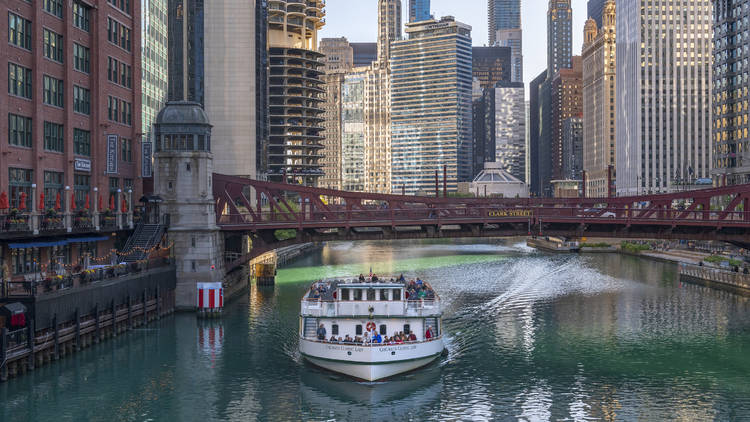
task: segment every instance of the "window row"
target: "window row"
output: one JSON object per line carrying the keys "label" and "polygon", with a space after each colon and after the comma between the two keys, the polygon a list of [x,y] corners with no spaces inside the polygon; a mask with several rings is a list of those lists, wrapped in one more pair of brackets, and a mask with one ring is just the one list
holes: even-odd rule
{"label": "window row", "polygon": [[86,73],[90,73],[90,48],[75,43],[73,44],[74,64],[74,69],[81,72]]}
{"label": "window row", "polygon": [[107,0],[107,2],[114,6],[116,8],[120,10],[129,15],[131,14],[131,0]]}
{"label": "window row", "polygon": [[[8,116],[8,140],[10,145],[31,148],[33,144],[32,119],[31,118],[10,113]],[[64,126],[61,124],[44,121],[44,149],[49,151],[64,152],[65,140]],[[73,131],[74,149],[74,153],[78,155],[91,156],[91,145],[90,132],[82,129],[75,128]],[[132,161],[132,144],[128,141],[127,149],[123,144],[123,157],[127,157],[128,161]]]}
{"label": "window row", "polygon": [[32,50],[32,34],[31,21],[13,13],[9,12],[8,14],[9,42],[14,45],[28,50]]}
{"label": "window row", "polygon": [[61,63],[64,61],[63,56],[64,44],[62,35],[56,33],[52,31],[45,28],[43,31],[44,49],[44,56],[54,61]]}
{"label": "window row", "polygon": [[131,66],[121,62],[115,58],[109,57],[108,60],[108,80],[117,84],[124,86],[128,88],[132,88],[132,68]]}
{"label": "window row", "polygon": [[131,39],[131,29],[127,27],[119,22],[111,18],[108,18],[108,41],[130,52],[132,48]]}
{"label": "window row", "polygon": [[108,119],[112,121],[128,125],[132,125],[132,103],[110,96],[108,98]]}

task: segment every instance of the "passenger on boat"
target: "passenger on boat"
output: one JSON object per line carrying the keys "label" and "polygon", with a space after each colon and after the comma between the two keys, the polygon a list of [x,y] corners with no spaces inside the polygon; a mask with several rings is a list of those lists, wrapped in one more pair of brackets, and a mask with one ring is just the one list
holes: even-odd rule
{"label": "passenger on boat", "polygon": [[404,342],[401,336],[400,335],[396,335],[396,338],[395,343],[398,344],[403,344]]}
{"label": "passenger on boat", "polygon": [[434,335],[432,331],[432,327],[430,326],[429,325],[425,333],[425,339],[429,339],[428,340],[434,337]]}
{"label": "passenger on boat", "polygon": [[338,342],[338,341],[335,335],[330,338],[329,342],[334,343]]}
{"label": "passenger on boat", "polygon": [[365,332],[362,341],[363,344],[367,344],[371,342],[368,332]]}
{"label": "passenger on boat", "polygon": [[359,276],[359,281],[361,282],[365,282],[365,278],[363,274],[361,273]]}
{"label": "passenger on boat", "polygon": [[373,282],[377,282],[379,280],[376,274],[373,274],[371,278],[372,283]]}
{"label": "passenger on boat", "polygon": [[378,333],[376,333],[373,337],[372,342],[375,343],[382,343],[383,340],[380,334]]}
{"label": "passenger on boat", "polygon": [[398,279],[399,282],[405,282],[405,278],[404,278],[403,274],[401,274]]}
{"label": "passenger on boat", "polygon": [[351,337],[347,334],[344,339],[343,342],[345,344],[351,344],[353,341]]}
{"label": "passenger on boat", "polygon": [[417,341],[417,337],[416,336],[412,331],[409,335],[409,341]]}
{"label": "passenger on boat", "polygon": [[327,333],[323,323],[322,325],[322,322],[317,330],[317,336],[318,340],[325,341]]}

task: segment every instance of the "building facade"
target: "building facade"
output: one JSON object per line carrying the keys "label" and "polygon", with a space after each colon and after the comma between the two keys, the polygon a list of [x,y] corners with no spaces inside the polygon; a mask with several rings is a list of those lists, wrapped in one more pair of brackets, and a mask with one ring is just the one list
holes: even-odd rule
{"label": "building facade", "polygon": [[[392,190],[398,191],[402,189],[411,194],[434,188],[434,172],[447,168],[447,184],[449,190],[455,191],[459,180],[470,180],[472,167],[472,125],[472,66],[471,27],[456,21],[452,18],[444,18],[439,21],[433,20],[407,24],[408,40],[393,41],[391,103],[392,139]],[[423,55],[421,51],[436,51],[431,56]]]}
{"label": "building facade", "polygon": [[526,182],[526,130],[525,91],[523,83],[509,83],[507,84],[499,84],[492,90],[494,103],[494,127],[495,161],[499,163],[500,167],[520,181]]}
{"label": "building facade", "polygon": [[550,156],[551,161],[552,179],[566,179],[564,169],[565,156],[563,146],[564,123],[566,119],[582,116],[583,111],[582,80],[582,64],[580,55],[572,58],[573,67],[561,69],[556,73],[551,85],[552,123],[551,131],[552,135]]}
{"label": "building facade", "polygon": [[430,0],[409,0],[409,22],[416,22],[431,19],[430,8]]}
{"label": "building facade", "polygon": [[269,52],[269,106],[270,132],[268,148],[268,180],[313,186],[317,186],[320,178],[323,174],[321,162],[324,137],[323,115],[325,111],[322,104],[325,100],[322,54],[318,52],[318,31],[324,24],[324,2],[320,0],[309,0],[306,4],[293,1],[271,0],[269,4],[268,36]]}
{"label": "building facade", "polygon": [[365,161],[365,93],[368,70],[367,68],[358,68],[345,75],[343,85],[341,99],[342,111],[341,130],[342,134],[341,141],[341,154],[342,188],[346,191],[364,191],[367,168]]}
{"label": "building facade", "polygon": [[748,121],[750,113],[747,106],[748,100],[748,60],[750,56],[747,46],[746,38],[750,33],[749,16],[750,0],[713,0],[714,11],[713,34],[714,39],[713,88],[713,117],[712,144],[714,169],[712,175],[716,185],[727,185],[750,183],[750,136],[748,132]]}
{"label": "building facade", "polygon": [[496,32],[496,45],[502,47],[511,47],[511,82],[523,82],[523,56],[522,29],[518,28],[519,29],[501,29]]}
{"label": "building facade", "polygon": [[497,35],[497,30],[516,30],[521,28],[521,0],[488,0],[488,27],[489,45],[491,46],[496,44],[498,40]]}
{"label": "building facade", "polygon": [[511,47],[472,47],[472,77],[478,80],[482,90],[494,88],[498,82],[508,83],[511,82]]}
{"label": "building facade", "polygon": [[612,0],[607,3],[607,10],[604,16],[604,25],[601,29],[597,28],[595,20],[590,19],[586,22],[582,55],[583,67],[583,96],[586,100],[583,104],[583,168],[586,173],[585,183],[586,195],[592,197],[606,197],[613,193],[612,186],[616,161],[616,27],[615,1]]}
{"label": "building facade", "polygon": [[542,196],[542,190],[541,153],[540,147],[541,137],[541,116],[540,89],[542,84],[546,79],[547,73],[545,69],[535,78],[529,84],[528,146],[529,175],[530,180],[528,184],[531,196]]}
{"label": "building facade", "polygon": [[350,43],[353,50],[353,66],[356,67],[368,66],[377,60],[378,56],[377,55],[378,48],[376,42],[360,42],[358,43]]}
{"label": "building facade", "polygon": [[[712,7],[710,0],[698,0],[691,2],[692,13],[683,13],[682,2],[674,0],[657,3],[645,0],[620,0],[617,5],[616,29],[617,35],[616,68],[617,100],[616,145],[617,195],[634,195],[645,192],[662,192],[675,190],[679,186],[710,175],[712,159],[711,136],[712,34],[711,25]],[[649,31],[640,30],[645,24]]]}
{"label": "building facade", "polygon": [[603,16],[605,4],[609,0],[588,0],[587,4],[587,8],[588,18],[593,19],[599,28],[603,27],[604,21]]}
{"label": "building facade", "polygon": [[580,117],[571,117],[563,120],[562,131],[563,166],[562,175],[562,179],[569,180],[582,180],[583,176],[583,119]]}
{"label": "building facade", "polygon": [[168,0],[168,100],[182,100],[198,102],[205,107],[204,80],[205,76],[204,55],[204,0]]}
{"label": "building facade", "polygon": [[142,140],[153,142],[152,126],[157,115],[166,102],[168,85],[168,8],[167,0],[141,0],[141,59],[142,79],[141,83],[142,91]]}
{"label": "building facade", "polygon": [[260,180],[267,180],[267,167],[268,154],[267,146],[269,142],[270,132],[269,107],[269,72],[269,62],[267,36],[268,38],[268,0],[256,0],[255,7],[255,85],[256,107],[256,178]]}
{"label": "building facade", "polygon": [[572,13],[571,0],[550,0],[549,5],[547,19],[547,63],[548,78],[552,78],[560,69],[570,68],[572,65],[571,61],[572,53]]}
{"label": "building facade", "polygon": [[340,38],[327,38],[321,39],[319,50],[323,55],[323,68],[326,72],[323,77],[326,93],[326,100],[323,106],[325,111],[324,116],[325,137],[324,148],[322,152],[323,158],[321,159],[323,173],[318,186],[333,189],[341,189],[342,185],[342,123],[343,119],[342,112],[342,92],[346,73],[351,70],[353,63],[353,49],[345,37]]}
{"label": "building facade", "polygon": [[377,57],[380,62],[387,61],[390,57],[391,41],[401,39],[402,17],[402,5],[401,0],[378,0],[378,43],[377,41],[378,55]]}

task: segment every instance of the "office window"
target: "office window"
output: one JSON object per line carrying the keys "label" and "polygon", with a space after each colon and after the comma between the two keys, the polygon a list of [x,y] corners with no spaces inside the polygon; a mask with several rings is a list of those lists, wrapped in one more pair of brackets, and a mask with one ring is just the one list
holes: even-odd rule
{"label": "office window", "polygon": [[60,107],[64,107],[64,103],[63,90],[64,85],[63,81],[52,77],[45,74],[43,79],[44,85],[44,103],[50,105]]}
{"label": "office window", "polygon": [[32,34],[31,21],[13,13],[9,12],[8,17],[9,38],[9,42],[14,45],[28,50],[32,50],[32,39],[31,41]]}
{"label": "office window", "polygon": [[74,176],[74,188],[76,207],[79,209],[85,207],[85,202],[86,196],[90,191],[90,175],[84,174],[79,174],[75,173]]}
{"label": "office window", "polygon": [[73,133],[74,141],[74,153],[78,155],[87,156],[91,156],[91,151],[90,132],[85,130],[75,128]]}
{"label": "office window", "polygon": [[9,71],[8,82],[8,90],[9,94],[31,99],[32,97],[32,71],[29,69],[13,63],[9,63],[8,66]]}
{"label": "office window", "polygon": [[63,44],[62,35],[56,33],[47,29],[43,29],[44,49],[44,53],[45,57],[58,62],[63,63]]}
{"label": "office window", "polygon": [[20,202],[21,194],[26,193],[26,200],[25,205],[27,210],[31,208],[31,186],[33,182],[33,170],[20,168],[9,168],[9,183],[10,205],[11,208],[18,208]]}
{"label": "office window", "polygon": [[132,140],[123,138],[121,140],[121,160],[127,162],[132,162]]}
{"label": "office window", "polygon": [[127,14],[131,14],[130,9],[131,11],[131,0],[107,0],[111,5]]}
{"label": "office window", "polygon": [[63,193],[63,185],[64,181],[62,172],[46,171],[44,173],[44,182],[45,208],[49,209],[55,206],[58,194],[60,195],[61,203],[61,208],[63,208],[63,204],[65,199]]}
{"label": "office window", "polygon": [[32,147],[32,120],[31,118],[13,114],[9,114],[9,130],[8,139],[10,145],[20,146],[29,148]]}
{"label": "office window", "polygon": [[108,119],[112,121],[119,121],[119,114],[118,109],[119,101],[116,97],[108,96]]}
{"label": "office window", "polygon": [[89,32],[90,28],[90,8],[87,6],[78,2],[74,1],[72,6],[73,18],[73,24],[74,26],[87,32]]}
{"label": "office window", "polygon": [[44,8],[45,11],[58,17],[61,18],[63,17],[63,0],[43,0]]}
{"label": "office window", "polygon": [[90,73],[90,50],[89,48],[76,43],[73,44],[74,62],[74,66],[75,70],[86,73]]}
{"label": "office window", "polygon": [[44,148],[49,151],[64,152],[64,129],[63,125],[55,123],[44,121]]}
{"label": "office window", "polygon": [[125,26],[112,18],[108,18],[108,41],[130,52],[132,47],[131,42],[131,29]]}
{"label": "office window", "polygon": [[74,85],[74,111],[80,113],[88,115],[90,114],[91,105],[90,94],[90,90],[85,88]]}

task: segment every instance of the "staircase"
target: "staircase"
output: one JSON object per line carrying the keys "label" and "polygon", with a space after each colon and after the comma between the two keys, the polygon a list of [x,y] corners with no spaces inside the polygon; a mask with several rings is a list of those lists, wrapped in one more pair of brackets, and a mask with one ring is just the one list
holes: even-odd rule
{"label": "staircase", "polygon": [[164,231],[164,226],[157,224],[139,224],[128,240],[123,250],[122,254],[124,255],[123,260],[128,263],[139,261],[148,258],[148,253],[144,251],[151,249],[161,241]]}

